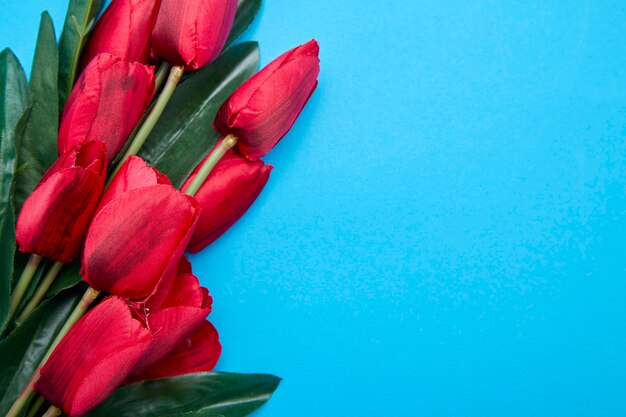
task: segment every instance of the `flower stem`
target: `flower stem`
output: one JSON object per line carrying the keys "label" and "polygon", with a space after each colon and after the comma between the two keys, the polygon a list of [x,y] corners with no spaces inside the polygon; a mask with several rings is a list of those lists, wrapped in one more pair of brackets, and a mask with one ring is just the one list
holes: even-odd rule
{"label": "flower stem", "polygon": [[42,417],[57,417],[61,415],[62,413],[62,411],[58,408],[52,405],[51,405],[46,412]]}
{"label": "flower stem", "polygon": [[229,134],[217,144],[215,148],[210,154],[203,164],[190,184],[184,191],[187,194],[192,196],[195,195],[216,165],[227,152],[237,144],[237,137],[231,134]]}
{"label": "flower stem", "polygon": [[25,321],[39,304],[44,297],[46,293],[54,282],[64,265],[62,262],[55,262],[42,281],[39,285],[36,291],[26,306],[22,311],[16,320],[16,325],[18,326]]}
{"label": "flower stem", "polygon": [[45,402],[46,401],[44,397],[40,395],[39,395],[31,406],[29,411],[26,417],[34,417],[38,412],[41,407]]}
{"label": "flower stem", "polygon": [[165,61],[163,61],[158,67],[155,73],[155,91],[158,91],[163,84],[171,68],[171,64],[170,64]]}
{"label": "flower stem", "polygon": [[43,258],[40,256],[32,253],[20,277],[11,297],[7,323],[15,313],[39,266]]}
{"label": "flower stem", "polygon": [[40,377],[40,371],[55,349],[73,326],[85,313],[93,301],[99,296],[100,292],[90,287],[84,294],[82,298],[71,314],[58,334],[34,372],[27,384],[6,415],[6,417],[16,417],[20,415],[22,409],[29,400],[34,392],[34,385]]}
{"label": "flower stem", "polygon": [[167,81],[154,106],[130,144],[124,155],[119,161],[110,178],[109,183],[114,177],[117,172],[129,156],[137,154],[145,142],[161,116],[182,76],[184,71],[183,67],[175,66],[171,68]]}

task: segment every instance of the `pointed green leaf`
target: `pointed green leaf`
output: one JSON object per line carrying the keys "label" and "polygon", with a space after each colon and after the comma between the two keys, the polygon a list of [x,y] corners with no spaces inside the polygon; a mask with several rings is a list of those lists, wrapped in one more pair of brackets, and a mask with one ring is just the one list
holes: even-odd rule
{"label": "pointed green leaf", "polygon": [[217,414],[209,412],[192,412],[188,413],[179,414],[163,416],[166,417],[226,417],[222,414]]}
{"label": "pointed green leaf", "polygon": [[253,21],[261,8],[261,0],[239,0],[235,20],[227,41],[225,45],[230,45],[243,34]]}
{"label": "pointed green leaf", "polygon": [[61,328],[75,306],[81,298],[84,288],[77,288],[62,293],[38,307],[24,323],[12,332],[10,336],[0,342],[0,400],[0,415],[5,415],[39,364],[57,333]]}
{"label": "pointed green leaf", "polygon": [[11,286],[13,270],[13,259],[15,251],[15,219],[13,195],[14,189],[13,185],[15,172],[17,167],[17,159],[15,143],[15,131],[19,120],[25,111],[28,104],[28,86],[26,76],[19,62],[11,50],[5,49],[0,54],[0,330],[4,327],[9,308]]}
{"label": "pointed green leaf", "polygon": [[234,91],[237,87],[254,74],[258,66],[259,60],[258,44],[254,42],[246,42],[230,48],[217,58],[214,62],[185,79],[176,89],[162,116],[138,155],[170,177],[175,187],[180,187],[194,168],[206,155],[219,138],[219,134],[212,129],[212,124],[219,107]]}
{"label": "pointed green leaf", "polygon": [[80,269],[81,265],[79,260],[76,260],[71,263],[65,264],[63,268],[48,291],[47,292],[45,297],[46,299],[54,296],[60,292],[66,289],[71,288],[83,281],[82,280],[82,276],[80,274]]}
{"label": "pointed green leaf", "polygon": [[48,12],[43,12],[31,75],[29,93],[30,113],[22,135],[17,138],[17,144],[18,166],[26,165],[25,170],[16,177],[16,188],[15,192],[16,206],[18,210],[37,184],[44,173],[57,158],[57,140],[59,115],[57,93],[58,71],[58,52],[53,24]]}
{"label": "pointed green leaf", "polygon": [[197,373],[169,378],[145,381],[119,388],[103,403],[87,416],[92,417],[127,417],[181,416],[189,414],[194,416],[219,415],[226,417],[242,417],[247,416],[266,402],[278,386],[280,378],[271,375],[257,374],[210,373]]}
{"label": "pointed green leaf", "polygon": [[89,34],[94,25],[97,18],[105,4],[105,0],[70,0],[69,8],[67,12],[64,26],[60,41],[59,50],[59,81],[58,90],[60,107],[62,108],[76,80],[78,67],[80,60],[80,56],[85,45]]}

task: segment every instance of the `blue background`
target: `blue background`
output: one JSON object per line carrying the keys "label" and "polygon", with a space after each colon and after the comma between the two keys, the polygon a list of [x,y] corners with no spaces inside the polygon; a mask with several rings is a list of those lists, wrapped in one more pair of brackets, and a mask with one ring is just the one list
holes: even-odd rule
{"label": "blue background", "polygon": [[[427,0],[309,1],[269,0],[245,38],[260,40],[263,65],[285,50],[314,37],[322,47],[320,86],[294,128],[266,160],[276,166],[268,186],[248,214],[220,240],[193,260],[194,269],[215,296],[213,317],[225,349],[218,370],[274,373],[285,378],[278,392],[258,416],[625,416],[626,412],[626,7],[623,1],[593,0]],[[13,48],[29,71],[40,11],[47,7],[60,31],[67,2],[2,0],[0,4],[0,44]]]}

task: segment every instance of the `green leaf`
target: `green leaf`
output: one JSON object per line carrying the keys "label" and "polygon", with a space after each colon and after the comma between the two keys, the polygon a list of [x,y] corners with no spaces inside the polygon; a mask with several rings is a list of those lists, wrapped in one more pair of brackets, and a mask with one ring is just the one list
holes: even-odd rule
{"label": "green leaf", "polygon": [[189,413],[194,416],[220,415],[226,417],[245,417],[265,403],[280,383],[280,377],[264,374],[208,373],[191,374],[169,378],[145,381],[119,388],[104,402],[87,416],[92,417],[126,417],[185,416]]}
{"label": "green leaf", "polygon": [[59,47],[59,82],[58,89],[60,107],[62,108],[76,80],[78,67],[80,60],[80,56],[85,45],[89,34],[94,25],[97,18],[105,4],[106,0],[70,0],[69,8],[67,12]]}
{"label": "green leaf", "polygon": [[46,299],[54,296],[63,290],[71,288],[83,281],[82,280],[82,276],[80,274],[80,269],[81,265],[79,260],[76,260],[70,263],[65,264],[63,268],[46,294]]}
{"label": "green leaf", "polygon": [[10,294],[13,270],[13,259],[15,251],[15,219],[13,195],[14,189],[13,185],[15,172],[17,167],[17,157],[15,143],[15,132],[18,122],[28,105],[28,86],[26,76],[19,62],[11,50],[5,49],[0,54],[0,329],[4,328],[10,304]]}
{"label": "green leaf", "polygon": [[32,315],[7,338],[0,343],[0,401],[0,415],[5,415],[39,364],[57,333],[81,298],[83,289],[78,287],[72,290],[64,292],[52,299],[45,302],[34,311]]}
{"label": "green leaf", "polygon": [[222,414],[217,414],[209,412],[192,412],[188,413],[178,414],[172,415],[168,415],[164,417],[226,417]]}
{"label": "green leaf", "polygon": [[49,14],[45,11],[42,15],[39,33],[31,75],[29,93],[30,114],[26,123],[23,134],[17,138],[17,145],[18,165],[27,164],[25,170],[17,178],[15,194],[17,208],[19,209],[27,197],[34,189],[42,176],[49,167],[57,158],[57,139],[59,114],[57,93],[58,71],[58,52],[53,24]]}
{"label": "green leaf", "polygon": [[232,28],[226,43],[226,45],[230,45],[243,34],[253,21],[260,10],[262,1],[260,0],[239,0],[235,20]]}
{"label": "green leaf", "polygon": [[206,155],[220,137],[212,128],[212,124],[219,107],[234,91],[237,87],[254,74],[258,66],[259,60],[258,44],[254,42],[245,42],[232,47],[226,51],[211,64],[196,72],[182,82],[176,89],[162,116],[139,153],[139,155],[169,177],[175,187],[180,187],[195,167]]}

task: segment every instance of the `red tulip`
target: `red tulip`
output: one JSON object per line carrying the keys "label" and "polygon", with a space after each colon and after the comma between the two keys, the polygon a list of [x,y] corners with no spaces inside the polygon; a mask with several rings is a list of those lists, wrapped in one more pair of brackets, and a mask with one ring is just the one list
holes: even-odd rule
{"label": "red tulip", "polygon": [[57,347],[41,371],[40,378],[36,384],[36,390],[68,416],[81,416],[86,414],[109,396],[127,377],[147,350],[153,337],[141,321],[134,318],[126,302],[119,297],[109,297],[79,320]]}
{"label": "red tulip", "polygon": [[[249,161],[232,149],[219,161],[209,176],[195,195],[202,210],[198,224],[187,248],[188,252],[195,253],[200,251],[219,237],[243,215],[259,195],[269,178],[270,173],[273,167],[260,161]],[[183,186],[183,190],[189,185],[204,162],[204,160],[192,173]]]}
{"label": "red tulip", "polygon": [[[162,183],[163,177],[155,171],[151,181],[147,180],[149,171],[139,158],[131,158],[115,178],[111,188],[103,197],[105,204],[101,205],[92,222],[86,237],[82,265],[83,279],[95,289],[131,299],[142,299],[154,293],[157,285],[162,277],[166,277],[175,272],[181,256],[195,228],[200,210],[194,198],[183,194],[171,186]],[[124,182],[126,186],[119,185],[118,181]]]}
{"label": "red tulip", "polygon": [[217,114],[214,124],[215,129],[225,135],[232,134],[239,138],[238,146],[243,155],[251,159],[257,159],[268,153],[288,131],[292,126],[316,87],[319,70],[319,46],[314,39],[307,43],[289,51],[279,57],[239,87],[223,104]]}
{"label": "red tulip", "polygon": [[82,67],[86,66],[94,57],[101,53],[107,53],[121,58],[125,61],[149,64],[151,34],[155,23],[159,5],[159,0],[113,0],[99,19],[91,35],[82,55]]}
{"label": "red tulip", "polygon": [[89,141],[71,149],[60,157],[45,174],[36,188],[23,205],[16,226],[16,237],[19,248],[23,252],[34,253],[61,262],[69,262],[77,256],[84,240],[87,229],[96,209],[103,190],[106,173],[106,155],[104,143],[97,141]]}
{"label": "red tulip", "polygon": [[64,153],[70,148],[87,140],[101,140],[107,145],[107,160],[112,161],[124,145],[149,104],[154,94],[154,67],[125,61],[109,54],[99,54],[93,59],[80,76],[68,99],[62,115],[58,141],[59,152]]}
{"label": "red tulip", "polygon": [[148,299],[145,303],[136,307],[136,314],[144,315],[148,326],[154,334],[154,338],[148,350],[139,363],[133,374],[137,375],[148,371],[173,350],[186,338],[194,332],[205,320],[211,309],[212,300],[206,288],[200,286],[198,279],[192,274],[191,265],[183,255],[180,261],[176,275],[162,281],[155,294]]}
{"label": "red tulip", "polygon": [[213,325],[208,321],[204,321],[192,334],[183,339],[177,347],[164,358],[142,373],[132,375],[125,383],[131,383],[149,379],[164,378],[198,372],[212,371],[221,355],[222,347],[219,341],[219,336],[217,331]]}
{"label": "red tulip", "polygon": [[238,0],[162,0],[152,37],[152,57],[159,60],[164,60],[173,65],[184,66],[186,70],[194,70],[202,67],[214,60],[222,50],[228,37],[234,21]]}

